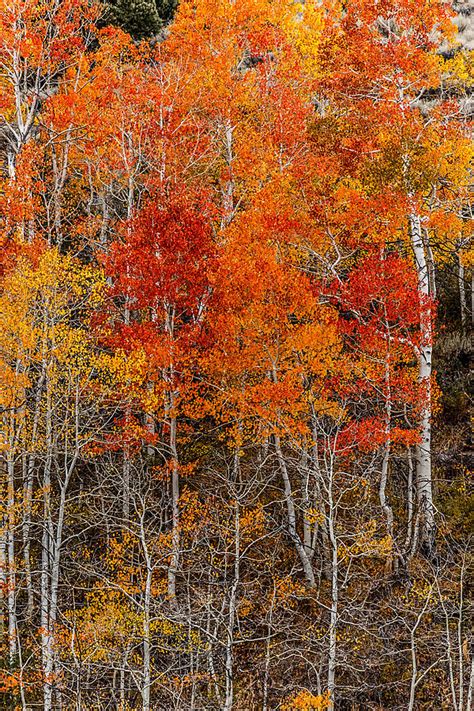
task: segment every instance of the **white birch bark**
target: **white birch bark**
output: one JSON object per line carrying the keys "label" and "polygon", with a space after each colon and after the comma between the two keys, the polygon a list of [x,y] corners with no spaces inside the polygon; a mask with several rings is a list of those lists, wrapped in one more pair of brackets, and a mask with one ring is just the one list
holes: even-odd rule
{"label": "white birch bark", "polygon": [[41,642],[43,683],[43,703],[44,711],[51,711],[52,707],[53,671],[53,659],[50,614],[50,581],[52,546],[51,480],[51,472],[53,457],[52,410],[51,388],[48,377],[46,383],[46,410],[45,419],[46,431],[45,436],[46,456],[43,474],[43,526],[41,564],[40,595]]}
{"label": "white birch bark", "polygon": [[237,599],[237,593],[240,580],[240,509],[238,500],[235,501],[235,538],[234,543],[235,547],[234,554],[234,574],[230,592],[229,603],[227,629],[226,654],[225,669],[226,676],[225,697],[224,711],[229,711],[233,708],[234,692],[233,648],[234,646],[234,629],[236,613]]}
{"label": "white birch bark", "polygon": [[263,692],[262,711],[268,711],[268,697],[270,673],[271,651],[271,638],[272,632],[273,614],[275,601],[276,590],[274,586],[269,613],[267,635],[265,657],[264,677],[263,684]]}
{"label": "white birch bark", "polygon": [[[179,527],[179,477],[177,443],[177,422],[175,409],[178,392],[174,388],[174,365],[171,358],[170,365],[165,376],[169,384],[165,409],[165,416],[169,429],[169,452],[171,459],[171,494],[172,516],[171,547],[171,556],[168,571],[168,595],[173,606],[177,606],[176,591],[176,575],[178,570],[180,538]],[[165,305],[165,329],[171,341],[173,339],[175,310],[171,305]]]}
{"label": "white birch bark", "polygon": [[466,329],[468,312],[467,305],[465,283],[465,277],[464,266],[461,259],[461,257],[458,253],[457,257],[458,265],[458,281],[459,291],[460,313],[461,325],[463,333],[464,333]]}
{"label": "white birch bark", "polygon": [[420,542],[427,555],[432,555],[434,550],[436,530],[432,485],[431,444],[431,425],[432,413],[431,390],[432,364],[432,345],[433,341],[432,324],[432,316],[430,304],[430,288],[428,267],[422,233],[420,216],[414,212],[410,216],[410,231],[418,278],[419,305],[420,315],[420,334],[419,365],[418,379],[423,399],[421,406],[420,427],[420,442],[416,448],[416,467],[418,502],[421,514],[420,535]]}
{"label": "white birch bark", "polygon": [[329,637],[328,662],[328,678],[327,687],[330,695],[329,710],[332,711],[335,707],[336,675],[337,657],[337,634],[338,616],[339,586],[338,582],[339,572],[338,545],[335,524],[335,518],[336,510],[333,487],[334,483],[334,463],[332,453],[329,455],[328,468],[328,481],[327,485],[328,501],[328,514],[327,518],[329,539],[331,548],[331,603]]}
{"label": "white birch bark", "polygon": [[274,437],[278,463],[283,482],[285,500],[287,509],[288,521],[288,531],[297,551],[307,582],[311,587],[315,587],[315,577],[310,558],[301,539],[296,526],[296,514],[290,479],[281,446],[280,437],[276,434]]}
{"label": "white birch bark", "polygon": [[431,598],[432,587],[431,586],[429,592],[427,595],[422,609],[418,615],[414,625],[410,630],[410,646],[412,670],[410,685],[410,692],[408,704],[408,711],[414,711],[415,707],[416,689],[419,683],[425,675],[426,672],[420,675],[418,673],[418,667],[416,643],[416,632],[423,618]]}
{"label": "white birch bark", "polygon": [[403,550],[404,548],[404,555],[408,556],[411,546],[413,530],[414,504],[413,479],[413,459],[411,449],[409,446],[407,454],[407,463],[408,467],[407,480],[407,530]]}
{"label": "white birch bark", "polygon": [[468,688],[466,707],[466,711],[472,711],[474,692],[474,654],[471,661],[470,678]]}
{"label": "white birch bark", "polygon": [[143,711],[150,711],[151,685],[151,589],[153,569],[146,539],[144,520],[144,510],[141,515],[140,526],[140,540],[145,560],[146,570],[145,587],[143,599],[143,624],[142,628],[143,636],[143,660],[142,671],[143,675],[142,692],[142,707]]}
{"label": "white birch bark", "polygon": [[227,167],[227,179],[222,190],[223,212],[221,222],[221,229],[225,228],[232,220],[235,210],[235,188],[233,172],[233,163],[234,159],[233,148],[233,133],[234,129],[229,119],[219,122],[218,129],[222,142],[224,160]]}
{"label": "white birch bark", "polygon": [[[387,498],[386,489],[388,481],[388,474],[391,448],[390,443],[391,415],[392,408],[391,403],[390,364],[390,349],[389,351],[390,338],[387,338],[387,350],[385,358],[384,370],[385,402],[385,431],[386,441],[384,446],[379,489],[379,498],[381,507],[384,512],[386,520],[387,532],[393,542],[393,522],[394,518],[392,508]],[[389,327],[386,321],[385,326],[389,335]]]}
{"label": "white birch bark", "polygon": [[17,652],[16,631],[17,627],[16,614],[16,585],[15,540],[14,534],[15,526],[15,498],[14,475],[14,466],[13,453],[11,452],[8,457],[7,462],[8,473],[7,496],[8,523],[7,532],[7,547],[8,565],[7,588],[8,624],[8,636],[9,662],[13,665]]}

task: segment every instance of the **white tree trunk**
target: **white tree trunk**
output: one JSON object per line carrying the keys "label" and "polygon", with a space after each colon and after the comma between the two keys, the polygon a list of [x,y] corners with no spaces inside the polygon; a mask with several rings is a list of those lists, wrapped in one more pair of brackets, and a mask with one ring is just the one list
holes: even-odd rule
{"label": "white tree trunk", "polygon": [[331,606],[329,636],[328,671],[328,689],[330,696],[329,710],[332,711],[335,707],[335,702],[337,654],[337,636],[339,587],[338,586],[339,567],[338,554],[338,544],[336,535],[335,520],[335,515],[336,511],[333,493],[333,478],[334,474],[333,465],[333,457],[331,456],[329,461],[328,484],[328,531],[331,549]]}
{"label": "white tree trunk", "polygon": [[218,127],[222,133],[223,155],[227,168],[227,180],[222,192],[223,204],[223,214],[221,222],[221,228],[223,228],[231,222],[235,210],[234,197],[235,185],[234,187],[233,166],[234,157],[233,152],[233,126],[228,118]]}
{"label": "white tree trunk", "polygon": [[150,711],[151,675],[151,608],[151,589],[153,569],[146,541],[145,528],[142,514],[141,527],[141,542],[146,564],[146,575],[143,606],[143,674],[142,697],[142,707],[143,711]]}
{"label": "white tree trunk", "polygon": [[8,628],[8,637],[9,659],[11,666],[14,663],[17,652],[16,629],[17,629],[16,614],[16,583],[15,560],[15,541],[14,537],[15,521],[15,499],[14,476],[14,460],[11,452],[7,459],[8,477],[7,508],[8,512],[7,539],[8,570],[7,583]]}
{"label": "white tree trunk", "polygon": [[466,328],[467,322],[468,312],[466,296],[465,281],[465,277],[464,266],[461,260],[461,257],[458,253],[458,282],[459,288],[460,310],[460,315],[462,330],[464,334]]}
{"label": "white tree trunk", "polygon": [[470,680],[469,678],[468,693],[467,698],[466,711],[472,711],[472,704],[474,689],[474,654],[471,661]]}
{"label": "white tree trunk", "polygon": [[296,514],[290,480],[285,460],[283,455],[279,436],[275,434],[275,447],[281,475],[283,480],[285,498],[288,516],[288,528],[290,536],[294,544],[302,565],[305,576],[308,583],[311,587],[315,587],[315,578],[310,558],[302,541],[296,527]]}
{"label": "white tree trunk", "polygon": [[42,664],[43,680],[43,711],[51,711],[52,707],[53,673],[53,664],[52,635],[50,615],[50,582],[52,547],[51,481],[51,471],[53,455],[52,432],[52,407],[49,381],[46,387],[46,458],[43,477],[43,523],[41,569],[40,604]]}
{"label": "white tree trunk", "polygon": [[[226,672],[226,693],[224,711],[230,711],[233,707],[234,690],[233,677],[233,665],[234,629],[237,601],[237,594],[240,578],[240,511],[239,502],[235,501],[235,546],[234,577],[230,591],[228,615],[225,670]],[[237,461],[236,468],[239,465]],[[238,454],[236,458],[238,461]]]}
{"label": "white tree trunk", "polygon": [[430,302],[430,288],[428,267],[422,235],[421,222],[419,215],[414,213],[410,215],[410,229],[413,249],[418,278],[418,283],[420,318],[420,334],[419,367],[418,378],[423,400],[421,407],[420,428],[420,442],[416,448],[416,464],[418,503],[421,514],[420,541],[423,549],[428,556],[434,552],[436,529],[432,487],[431,447],[431,423],[432,413],[431,390],[432,362],[432,344],[433,340],[432,325],[432,316]]}
{"label": "white tree trunk", "polygon": [[[385,359],[384,389],[385,405],[385,429],[386,441],[384,446],[379,489],[379,498],[381,506],[386,518],[387,532],[393,541],[394,532],[393,529],[393,519],[394,521],[393,511],[387,496],[386,490],[388,482],[388,476],[391,446],[390,440],[391,422],[391,414],[392,410],[391,403],[390,362],[390,350],[389,352],[390,341],[387,337],[387,351]],[[388,322],[386,322],[387,335],[389,333]]]}
{"label": "white tree trunk", "polygon": [[[171,458],[171,488],[172,510],[171,557],[168,569],[168,595],[173,606],[177,608],[176,587],[176,578],[179,562],[180,535],[179,528],[179,476],[177,442],[177,421],[175,409],[178,392],[175,388],[175,376],[174,365],[172,359],[165,375],[169,383],[165,413],[169,428],[169,451]],[[171,340],[174,338],[175,307],[165,304],[165,329]]]}
{"label": "white tree trunk", "polygon": [[[172,458],[171,483],[172,505],[172,534],[171,538],[172,550],[171,560],[168,570],[168,594],[173,604],[176,605],[176,577],[179,561],[180,536],[179,529],[179,476],[177,455],[176,438],[177,425],[175,415],[170,418],[170,449]],[[171,398],[171,409],[174,409],[174,392]]]}

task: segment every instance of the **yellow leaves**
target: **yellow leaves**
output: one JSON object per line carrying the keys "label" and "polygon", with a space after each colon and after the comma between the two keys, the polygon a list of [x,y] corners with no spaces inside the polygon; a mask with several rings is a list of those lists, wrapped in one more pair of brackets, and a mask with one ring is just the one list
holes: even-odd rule
{"label": "yellow leaves", "polygon": [[[141,616],[128,605],[123,595],[118,591],[98,584],[87,597],[87,605],[81,609],[66,613],[65,617],[74,620],[75,633],[78,637],[85,655],[92,661],[109,660],[119,657],[122,644],[126,646],[129,640],[137,637],[141,627]],[[64,627],[62,636],[58,629],[58,643],[65,648],[70,644],[69,636],[71,632]]]}
{"label": "yellow leaves", "polygon": [[474,243],[470,240],[470,244],[465,248],[461,250],[460,255],[461,262],[464,267],[473,268],[474,266]]}
{"label": "yellow leaves", "polygon": [[461,83],[468,87],[474,83],[474,52],[472,51],[466,51],[456,52],[453,57],[443,61],[442,68],[443,74],[447,75],[446,80],[448,84],[457,84]]}
{"label": "yellow leaves", "polygon": [[293,610],[298,604],[298,597],[304,597],[306,594],[306,589],[305,585],[298,581],[296,581],[287,577],[276,581],[276,599],[282,606]]}
{"label": "yellow leaves", "polygon": [[401,598],[410,608],[417,609],[425,603],[436,602],[433,593],[433,586],[427,581],[419,578],[415,578],[412,583],[407,593],[402,595]]}
{"label": "yellow leaves", "polygon": [[374,557],[383,559],[391,556],[393,548],[393,541],[390,535],[379,536],[377,528],[377,521],[372,519],[365,523],[361,529],[356,535],[354,544],[348,545],[344,545],[341,549],[341,559],[348,560],[353,557]]}
{"label": "yellow leaves", "polygon": [[[38,452],[47,445],[46,423],[48,414],[61,421],[61,435],[69,445],[73,442],[82,450],[88,444],[91,433],[83,426],[76,432],[77,419],[93,392],[98,408],[115,384],[109,381],[109,392],[104,385],[107,379],[104,375],[107,358],[98,352],[90,321],[96,307],[102,302],[105,282],[101,271],[94,266],[82,264],[79,260],[60,254],[59,250],[46,248],[38,254],[19,258],[4,276],[0,298],[0,403],[3,407],[16,408],[8,419],[6,437],[14,441],[16,447],[32,447]],[[32,428],[35,417],[38,425]],[[28,397],[29,390],[34,397]]]}
{"label": "yellow leaves", "polygon": [[197,492],[193,492],[189,487],[183,487],[180,497],[179,506],[180,504],[180,528],[184,536],[187,536],[191,538],[195,537],[202,528],[207,525],[210,520],[209,503],[203,503],[200,498]]}
{"label": "yellow leaves", "polygon": [[245,539],[250,539],[255,538],[263,534],[265,529],[265,515],[263,506],[260,502],[257,506],[251,508],[247,508],[242,511],[240,518],[240,523],[242,534]]}
{"label": "yellow leaves", "polygon": [[255,605],[252,601],[245,597],[241,597],[239,601],[238,606],[238,612],[240,617],[243,618],[248,617],[255,609]]}
{"label": "yellow leaves", "polygon": [[25,258],[19,259],[16,266],[4,277],[1,301],[8,301],[15,309],[1,309],[4,325],[17,340],[26,348],[38,347],[38,339],[46,337],[54,345],[57,333],[64,336],[67,329],[71,330],[71,312],[75,309],[94,306],[99,304],[104,284],[103,276],[97,269],[84,265],[70,257],[63,256],[55,249],[46,249],[35,262]]}
{"label": "yellow leaves", "polygon": [[324,513],[320,510],[313,507],[308,507],[304,512],[304,517],[307,522],[312,525],[319,524],[317,525],[321,525],[325,522],[325,517]]}
{"label": "yellow leaves", "polygon": [[289,38],[297,52],[302,66],[303,72],[312,77],[316,77],[319,73],[319,50],[320,40],[324,27],[324,12],[321,4],[313,0],[309,0],[308,2],[296,4],[295,13],[291,19],[287,24],[287,30]]}
{"label": "yellow leaves", "polygon": [[311,405],[316,415],[331,417],[336,422],[340,424],[347,419],[347,412],[345,408],[341,406],[338,402],[329,400],[319,397],[314,397],[310,394],[308,398],[308,401]]}
{"label": "yellow leaves", "polygon": [[[128,391],[129,395],[133,396],[134,393],[139,391],[146,379],[147,373],[148,360],[144,349],[135,349],[130,352],[126,352],[119,348],[114,351],[114,356],[102,355],[100,360],[102,364],[104,375],[108,374],[118,390],[122,386],[126,386]],[[154,391],[150,391],[146,396],[149,400],[148,405],[149,407],[154,397]]]}
{"label": "yellow leaves", "polygon": [[327,692],[321,695],[315,695],[306,689],[297,693],[284,702],[281,707],[282,711],[322,711],[329,708],[330,702],[330,694]]}

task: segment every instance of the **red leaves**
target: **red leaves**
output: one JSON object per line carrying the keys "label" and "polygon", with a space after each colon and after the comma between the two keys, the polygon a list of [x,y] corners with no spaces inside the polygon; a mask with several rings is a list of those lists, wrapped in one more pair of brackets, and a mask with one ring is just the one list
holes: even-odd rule
{"label": "red leaves", "polygon": [[416,274],[411,261],[395,253],[384,254],[382,250],[377,250],[362,259],[355,269],[351,271],[343,283],[334,283],[334,287],[339,291],[338,301],[341,311],[350,314],[350,318],[345,319],[344,330],[349,333],[355,326],[369,329],[372,325],[376,331],[381,328],[390,329],[392,337],[394,331],[405,337],[417,327],[419,322],[419,310]]}
{"label": "red leaves", "polygon": [[[190,198],[175,195],[171,198],[159,196],[149,199],[145,207],[127,226],[124,241],[113,244],[105,262],[106,270],[113,278],[113,294],[127,299],[131,310],[149,309],[158,312],[170,307],[173,311],[172,319],[181,319],[181,323],[197,323],[209,289],[208,271],[214,257],[214,249],[209,221],[207,205],[202,199],[194,202]],[[161,325],[163,317],[159,312],[151,319]]]}

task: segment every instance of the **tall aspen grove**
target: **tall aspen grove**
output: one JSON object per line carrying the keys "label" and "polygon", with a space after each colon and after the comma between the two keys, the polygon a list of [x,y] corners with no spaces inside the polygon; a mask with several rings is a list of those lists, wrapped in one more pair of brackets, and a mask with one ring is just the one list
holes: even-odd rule
{"label": "tall aspen grove", "polygon": [[0,709],[12,711],[474,711],[474,513],[469,376],[474,297],[473,208],[474,0],[0,0]]}

